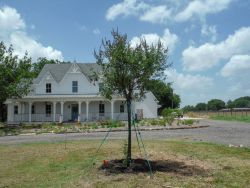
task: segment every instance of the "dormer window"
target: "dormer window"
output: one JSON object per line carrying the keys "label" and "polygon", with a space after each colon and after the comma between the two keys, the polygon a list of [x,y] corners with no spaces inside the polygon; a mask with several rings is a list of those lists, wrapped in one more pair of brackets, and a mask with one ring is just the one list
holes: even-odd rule
{"label": "dormer window", "polygon": [[46,83],[46,93],[51,93],[51,83]]}
{"label": "dormer window", "polygon": [[78,91],[78,81],[72,81],[72,91],[73,93],[77,93]]}

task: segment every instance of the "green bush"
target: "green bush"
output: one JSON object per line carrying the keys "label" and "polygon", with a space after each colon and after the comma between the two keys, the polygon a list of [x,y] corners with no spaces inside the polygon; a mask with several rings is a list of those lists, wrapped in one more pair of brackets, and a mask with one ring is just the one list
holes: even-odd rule
{"label": "green bush", "polygon": [[163,126],[167,125],[166,124],[166,120],[165,119],[162,119],[158,120],[158,125]]}
{"label": "green bush", "polygon": [[194,120],[190,119],[185,119],[187,120],[183,120],[182,123],[182,124],[187,125],[192,125],[194,122]]}
{"label": "green bush", "polygon": [[182,110],[178,109],[174,109],[166,108],[162,111],[161,115],[164,117],[171,116],[178,117],[182,117],[183,115],[183,114]]}
{"label": "green bush", "polygon": [[5,134],[4,130],[0,129],[0,137],[3,136],[5,136]]}
{"label": "green bush", "polygon": [[153,125],[158,125],[158,121],[156,119],[152,119],[151,121],[150,119],[150,124]]}
{"label": "green bush", "polygon": [[165,117],[165,119],[168,125],[171,126],[172,125],[174,121],[174,117],[170,115],[170,116]]}

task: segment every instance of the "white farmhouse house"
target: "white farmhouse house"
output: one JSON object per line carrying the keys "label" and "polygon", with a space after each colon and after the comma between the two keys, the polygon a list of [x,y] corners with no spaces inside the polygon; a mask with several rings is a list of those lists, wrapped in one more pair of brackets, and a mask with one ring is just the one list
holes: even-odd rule
{"label": "white farmhouse house", "polygon": [[[67,63],[65,64],[46,64],[38,76],[33,82],[32,88],[32,92],[22,98],[15,98],[7,99],[5,103],[8,109],[7,113],[8,115],[7,120],[9,123],[14,122],[61,122],[76,121],[80,122],[87,121],[94,121],[104,119],[123,120],[127,119],[126,107],[124,98],[118,96],[114,96],[111,101],[106,99],[100,95],[100,91],[102,84],[97,81],[94,77],[94,72],[100,72],[100,67],[94,63]],[[133,102],[132,111],[143,118],[156,118],[158,105],[155,96],[150,92],[146,94],[146,98],[141,102]]]}

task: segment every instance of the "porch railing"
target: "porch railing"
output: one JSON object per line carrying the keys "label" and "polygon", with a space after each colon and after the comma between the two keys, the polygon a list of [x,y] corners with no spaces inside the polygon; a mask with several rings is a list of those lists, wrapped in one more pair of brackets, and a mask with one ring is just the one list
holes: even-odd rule
{"label": "porch railing", "polygon": [[[87,119],[87,115],[85,114],[81,114],[80,116],[80,120],[81,122],[90,121],[109,120],[112,119],[112,117],[111,113],[89,113],[88,120]],[[54,117],[53,113],[51,114],[31,114],[31,122],[52,122],[54,121]],[[26,114],[15,114],[14,117],[14,122],[29,122],[29,114],[25,113]],[[113,118],[115,120],[119,121],[123,121],[127,120],[127,113],[113,113]],[[61,114],[56,114],[55,119],[56,122],[59,122]],[[66,121],[65,119],[64,117],[64,121]]]}
{"label": "porch railing", "polygon": [[[31,114],[31,121],[34,122],[53,122],[54,118],[54,115],[52,114]],[[25,113],[26,114],[15,114],[14,117],[14,121],[17,122],[29,122],[29,114]],[[60,117],[60,114],[56,114],[55,117],[55,121],[59,121]]]}

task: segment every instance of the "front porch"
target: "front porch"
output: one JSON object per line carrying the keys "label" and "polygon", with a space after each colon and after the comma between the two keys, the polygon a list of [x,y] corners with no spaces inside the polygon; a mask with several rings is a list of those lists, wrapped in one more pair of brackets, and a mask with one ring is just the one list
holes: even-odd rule
{"label": "front porch", "polygon": [[83,122],[105,120],[117,120],[121,121],[127,120],[126,106],[123,99],[118,99],[110,101],[97,98],[99,99],[77,100],[43,100],[25,100],[19,99],[8,101],[8,122],[60,122],[58,123],[67,122]]}

